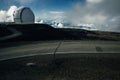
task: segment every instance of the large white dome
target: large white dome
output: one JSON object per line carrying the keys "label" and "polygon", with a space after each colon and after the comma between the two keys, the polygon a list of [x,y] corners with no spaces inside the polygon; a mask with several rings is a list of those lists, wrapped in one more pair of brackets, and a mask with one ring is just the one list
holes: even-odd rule
{"label": "large white dome", "polygon": [[26,7],[20,7],[22,8],[18,8],[15,12],[14,10],[13,16],[14,18],[14,22],[17,24],[27,24],[34,23],[35,19],[34,13],[32,12],[30,8]]}

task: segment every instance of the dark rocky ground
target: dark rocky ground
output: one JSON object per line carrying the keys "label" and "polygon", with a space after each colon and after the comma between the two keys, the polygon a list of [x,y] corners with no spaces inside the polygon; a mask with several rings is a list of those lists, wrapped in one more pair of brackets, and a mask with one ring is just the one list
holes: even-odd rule
{"label": "dark rocky ground", "polygon": [[[36,56],[21,58],[13,59],[2,61],[0,63],[0,80],[120,80],[120,55],[118,54],[68,54],[64,55],[60,54],[56,56],[56,59],[53,59],[53,55],[48,55]],[[33,63],[30,65],[28,65],[28,63]]]}
{"label": "dark rocky ground", "polygon": [[[94,54],[90,53],[86,54],[81,54],[77,53],[77,54],[72,53],[70,54],[58,54],[56,55],[56,59],[53,58],[53,54],[49,55],[43,55],[19,58],[4,60],[0,61],[0,80],[120,80],[120,54]],[[10,24],[12,25],[0,25],[0,38],[13,34],[10,30],[10,29],[14,29],[22,33],[20,36],[9,39],[2,41],[0,41],[0,47],[1,49],[5,47],[13,46],[19,46],[19,45],[33,43],[34,45],[34,41],[57,40],[86,40],[115,41],[120,41],[120,33],[110,32],[94,31],[90,31],[78,29],[56,29],[48,25],[44,24],[34,24],[24,25],[26,24],[20,25],[15,24],[17,25]],[[25,40],[25,44],[24,42]]]}
{"label": "dark rocky ground", "polygon": [[[11,24],[5,25],[1,24],[0,27],[0,42],[8,42],[23,41],[33,41],[48,40],[107,40],[120,41],[120,33],[115,32],[111,32],[97,31],[90,31],[79,29],[59,28],[54,28],[48,25],[44,24]],[[11,30],[16,30],[16,31],[21,33],[22,34],[16,37],[10,38],[5,40],[1,40],[1,38],[2,38],[9,35],[14,34]]]}

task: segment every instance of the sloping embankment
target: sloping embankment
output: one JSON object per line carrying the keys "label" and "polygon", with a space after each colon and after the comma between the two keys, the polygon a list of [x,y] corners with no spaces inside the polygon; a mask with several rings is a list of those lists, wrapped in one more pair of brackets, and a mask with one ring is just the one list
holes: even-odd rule
{"label": "sloping embankment", "polygon": [[31,41],[46,40],[113,40],[120,41],[120,33],[110,32],[94,31],[90,31],[79,29],[59,28],[54,28],[48,25],[44,24],[10,24],[8,25],[0,25],[0,42],[3,41],[1,42],[8,41]]}

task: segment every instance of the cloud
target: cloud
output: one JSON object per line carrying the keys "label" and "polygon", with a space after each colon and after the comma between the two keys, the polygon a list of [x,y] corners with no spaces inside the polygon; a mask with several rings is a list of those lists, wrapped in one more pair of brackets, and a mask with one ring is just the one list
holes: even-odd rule
{"label": "cloud", "polygon": [[2,10],[0,12],[0,22],[5,22],[6,18],[6,11]]}
{"label": "cloud", "polygon": [[22,4],[28,4],[33,2],[35,0],[14,0]]}
{"label": "cloud", "polygon": [[87,0],[88,3],[99,3],[103,1],[104,0]]}
{"label": "cloud", "polygon": [[7,19],[7,21],[13,21],[11,22],[15,21],[13,19],[13,14],[16,9],[17,11],[17,7],[15,6],[10,6],[9,10],[7,12],[7,16],[9,16]]}
{"label": "cloud", "polygon": [[0,22],[13,22],[14,21],[13,18],[13,13],[17,8],[17,7],[13,5],[14,6],[9,6],[11,7],[7,10],[9,11],[1,10],[0,11]]}
{"label": "cloud", "polygon": [[70,23],[74,24],[78,24],[82,23],[87,24],[93,24],[97,25],[96,27],[100,30],[104,30],[108,31],[106,30],[114,31],[118,31],[120,32],[120,7],[119,2],[120,4],[120,0],[86,0],[85,4],[83,5],[80,4],[82,3],[75,3],[73,7],[70,11],[66,12],[66,21],[67,19]]}
{"label": "cloud", "polygon": [[44,11],[40,12],[40,15],[36,17],[36,21],[39,21],[39,19],[46,20],[54,20],[58,22],[62,22],[64,17],[64,12],[60,11]]}
{"label": "cloud", "polygon": [[13,5],[12,7],[11,5],[7,13],[9,15],[13,15],[13,13],[17,8],[17,7]]}
{"label": "cloud", "polygon": [[60,11],[51,11],[48,13],[55,14],[64,14],[64,12]]}

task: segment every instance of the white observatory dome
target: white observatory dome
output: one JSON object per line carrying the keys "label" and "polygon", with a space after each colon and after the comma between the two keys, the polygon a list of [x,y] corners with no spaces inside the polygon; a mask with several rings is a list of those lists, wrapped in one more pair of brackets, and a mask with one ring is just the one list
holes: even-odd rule
{"label": "white observatory dome", "polygon": [[34,23],[35,19],[34,13],[32,12],[30,8],[26,7],[20,7],[22,8],[18,8],[15,12],[14,10],[13,16],[14,18],[14,22],[17,24],[27,24]]}

